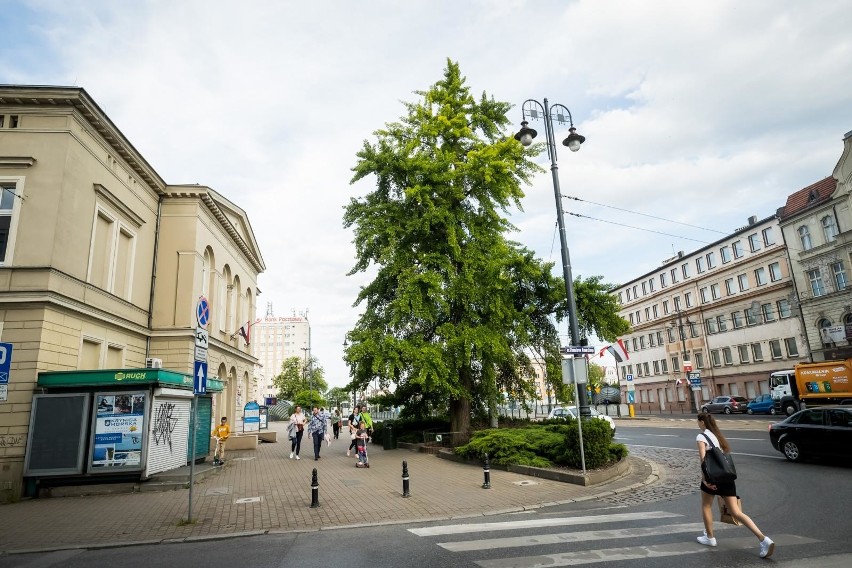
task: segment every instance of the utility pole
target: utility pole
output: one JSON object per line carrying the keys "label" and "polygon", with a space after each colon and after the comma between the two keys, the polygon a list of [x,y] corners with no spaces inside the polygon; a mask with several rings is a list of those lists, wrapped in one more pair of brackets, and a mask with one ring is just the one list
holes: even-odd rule
{"label": "utility pole", "polygon": [[676,306],[676,310],[678,321],[678,331],[680,335],[682,350],[682,365],[684,376],[684,384],[686,391],[686,395],[690,403],[690,411],[693,413],[697,413],[697,409],[694,396],[691,390],[689,379],[689,372],[686,364],[690,359],[686,349],[685,336],[682,319],[682,313],[679,307]]}

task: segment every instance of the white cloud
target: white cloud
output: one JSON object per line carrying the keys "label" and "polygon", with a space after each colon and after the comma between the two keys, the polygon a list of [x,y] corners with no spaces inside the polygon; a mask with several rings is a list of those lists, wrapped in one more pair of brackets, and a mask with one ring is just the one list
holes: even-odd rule
{"label": "white cloud", "polygon": [[[83,86],[160,174],[170,183],[202,183],[215,188],[248,212],[269,271],[260,278],[259,310],[272,300],[278,313],[308,309],[313,325],[313,349],[334,385],[344,384],[348,374],[341,360],[343,338],[361,308],[351,307],[365,276],[345,277],[353,264],[352,233],[341,226],[342,209],[350,197],[372,190],[368,180],[349,186],[356,151],[372,132],[405,112],[401,104],[440,78],[447,56],[459,62],[472,90],[515,103],[546,96],[569,107],[587,144],[576,155],[559,146],[562,193],[727,232],[743,225],[749,215],[770,216],[791,193],[830,174],[840,154],[842,135],[852,129],[852,42],[848,35],[848,2],[735,1],[522,1],[293,2],[154,1],[133,3],[40,1],[6,3],[7,13],[17,12],[16,37],[0,48],[0,82]],[[620,282],[646,272],[675,250],[693,250],[701,243],[568,216],[566,220],[574,273]],[[550,173],[542,173],[528,189],[523,211],[511,215],[520,232],[512,236],[561,268]],[[565,210],[694,239],[717,240],[718,235],[566,199]],[[514,124],[520,121],[519,105],[509,113]]]}

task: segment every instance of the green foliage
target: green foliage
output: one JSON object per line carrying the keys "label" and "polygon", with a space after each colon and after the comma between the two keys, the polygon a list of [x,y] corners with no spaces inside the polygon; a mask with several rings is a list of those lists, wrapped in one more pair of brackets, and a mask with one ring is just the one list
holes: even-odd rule
{"label": "green foliage", "polygon": [[313,390],[320,393],[327,390],[328,386],[323,377],[324,371],[316,358],[312,357],[307,361],[296,356],[287,358],[283,361],[281,371],[273,380],[273,384],[277,390],[277,398],[284,400],[294,400],[299,392],[305,390]]}
{"label": "green foliage", "polygon": [[294,404],[302,406],[304,412],[309,415],[311,410],[314,406],[321,407],[328,407],[328,404],[319,391],[302,390],[297,393],[294,398]]}
{"label": "green foliage", "polygon": [[630,327],[629,322],[618,315],[620,307],[617,299],[611,292],[618,286],[603,282],[603,276],[594,276],[584,280],[578,275],[574,282],[574,291],[577,308],[579,333],[584,338],[594,335],[606,341],[614,341],[629,331]]}
{"label": "green foliage", "polygon": [[345,211],[344,226],[355,230],[356,262],[351,274],[375,270],[375,278],[360,292],[355,305],[367,304],[354,329],[348,333],[345,357],[350,369],[353,387],[362,388],[377,378],[383,387],[394,383],[399,402],[417,416],[424,416],[429,408],[450,408],[453,431],[468,432],[472,407],[491,408],[500,390],[529,392],[533,388],[526,349],[537,342],[556,342],[556,332],[550,318],[563,298],[551,268],[517,243],[506,240],[505,233],[514,229],[505,217],[510,207],[521,207],[522,187],[539,168],[530,158],[536,153],[503,134],[510,105],[483,95],[477,100],[468,88],[457,64],[450,61],[441,80],[419,94],[420,101],[406,104],[407,115],[377,131],[375,143],[366,142],[359,152],[352,182],[374,177],[377,188],[362,198],[351,200]]}
{"label": "green foliage", "polygon": [[[559,466],[580,469],[582,465],[580,451],[578,426],[576,420],[559,420],[533,424],[519,428],[505,428],[484,430],[474,433],[469,443],[455,449],[456,454],[473,459],[481,459],[487,452],[492,462],[505,465],[514,464],[547,467]],[[625,445],[612,443],[613,436],[611,428],[604,420],[588,419],[583,421],[583,444],[586,468],[593,469],[607,466],[628,455]]]}
{"label": "green foliage", "polygon": [[338,387],[331,388],[326,394],[325,397],[331,408],[339,408],[342,402],[349,400],[350,391],[344,388]]}

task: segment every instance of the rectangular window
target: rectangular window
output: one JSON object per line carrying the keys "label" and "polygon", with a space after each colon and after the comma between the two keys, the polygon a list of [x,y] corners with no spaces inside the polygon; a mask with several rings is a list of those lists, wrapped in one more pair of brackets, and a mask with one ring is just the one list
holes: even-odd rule
{"label": "rectangular window", "polygon": [[732,312],[731,317],[732,324],[734,329],[738,329],[744,327],[744,322],[742,314],[738,311],[736,312]]}
{"label": "rectangular window", "polygon": [[760,250],[761,246],[761,242],[759,237],[757,233],[748,236],[749,245],[751,252],[756,252]]}
{"label": "rectangular window", "polygon": [[779,317],[782,319],[787,318],[791,316],[791,309],[790,302],[786,299],[780,299],[777,303]]}
{"label": "rectangular window", "polygon": [[653,364],[654,374],[660,374],[660,370],[659,361],[655,360],[654,359]]}
{"label": "rectangular window", "polygon": [[12,247],[9,245],[13,243],[14,227],[15,209],[16,207],[15,198],[18,193],[18,188],[17,183],[0,180],[0,265],[9,262],[12,256]]}
{"label": "rectangular window", "polygon": [[692,292],[685,292],[684,297],[686,309],[692,306],[693,304],[691,293]]}
{"label": "rectangular window", "polygon": [[754,310],[750,307],[745,309],[746,321],[748,326],[756,325],[761,323],[760,318],[760,313],[756,310]]}
{"label": "rectangular window", "polygon": [[768,227],[762,231],[762,233],[764,244],[767,247],[775,244],[772,227]]}
{"label": "rectangular window", "polygon": [[703,273],[705,270],[705,262],[703,257],[699,257],[695,259],[697,273]]}
{"label": "rectangular window", "polygon": [[653,316],[654,318],[658,318],[659,316],[658,304],[654,304],[652,307]]}
{"label": "rectangular window", "polygon": [[704,364],[703,353],[699,351],[698,351],[693,354],[694,355],[695,363],[695,368],[698,369],[702,369],[704,368]]}
{"label": "rectangular window", "polygon": [[680,370],[680,366],[679,357],[677,356],[672,356],[671,358],[672,368],[673,372],[679,372]]}
{"label": "rectangular window", "polygon": [[644,362],[643,365],[644,373],[646,376],[650,375],[649,368],[649,364],[648,362]]}
{"label": "rectangular window", "polygon": [[643,335],[644,336],[640,336],[639,341],[640,345],[640,349],[645,349],[646,347],[645,336]]}
{"label": "rectangular window", "polygon": [[95,222],[94,233],[92,241],[89,275],[89,282],[98,287],[104,289],[109,289],[109,262],[113,255],[113,248],[114,220],[110,218],[100,211],[98,211]]}
{"label": "rectangular window", "polygon": [[739,345],[737,347],[739,358],[741,364],[748,363],[749,361],[749,345]]}
{"label": "rectangular window", "polygon": [[721,367],[722,363],[720,352],[717,348],[711,351],[711,359],[713,367]]}
{"label": "rectangular window", "polygon": [[689,265],[686,263],[681,266],[682,275],[684,279],[690,278],[689,277]]}
{"label": "rectangular window", "polygon": [[631,290],[628,288],[626,291],[626,299],[628,302],[631,301]]}
{"label": "rectangular window", "polygon": [[693,322],[689,322],[690,334],[691,338],[695,338],[699,336],[697,323]]}
{"label": "rectangular window", "polygon": [[643,296],[647,294],[647,284],[646,282],[642,282],[642,288]]}
{"label": "rectangular window", "polygon": [[637,325],[641,321],[640,312],[637,310],[635,313],[635,317]]}
{"label": "rectangular window", "polygon": [[81,343],[81,349],[79,359],[79,370],[92,370],[102,368],[101,363],[101,353],[102,343],[97,340],[91,339],[83,339]]}
{"label": "rectangular window", "polygon": [[737,240],[732,243],[732,247],[734,255],[734,258],[739,259],[744,255],[744,250],[741,241]]}
{"label": "rectangular window", "polygon": [[782,276],[780,265],[781,264],[777,262],[769,264],[770,279],[773,283],[781,280]]}
{"label": "rectangular window", "polygon": [[752,356],[752,360],[756,362],[763,361],[762,348],[761,343],[753,343],[751,346]]}
{"label": "rectangular window", "polygon": [[760,267],[754,270],[756,285],[761,286],[767,284],[767,280],[766,271],[764,267]]}
{"label": "rectangular window", "polygon": [[618,300],[619,304],[623,304],[624,303],[623,292],[618,292]]}
{"label": "rectangular window", "polygon": [[634,298],[638,298],[639,297],[638,290],[638,285],[634,285],[632,291],[633,289],[633,294]]}
{"label": "rectangular window", "polygon": [[670,313],[669,303],[668,300],[663,300],[663,303],[662,301],[664,315],[666,315]]}
{"label": "rectangular window", "polygon": [[783,341],[785,341],[785,346],[787,351],[788,357],[798,357],[799,354],[795,338],[793,337],[791,338],[787,338]]}
{"label": "rectangular window", "polygon": [[662,288],[668,287],[667,286],[667,278],[665,273],[661,273],[660,275],[659,273],[660,284]]}
{"label": "rectangular window", "polygon": [[736,293],[736,289],[734,284],[734,280],[733,278],[729,278],[725,280],[726,293],[728,296],[732,295]]}
{"label": "rectangular window", "polygon": [[847,288],[849,285],[848,279],[843,261],[839,261],[830,265],[830,267],[833,273],[836,290],[841,291]]}
{"label": "rectangular window", "polygon": [[727,331],[727,323],[725,318],[723,315],[719,315],[718,317],[717,315],[717,320],[719,331],[722,332]]}
{"label": "rectangular window", "polygon": [[637,338],[633,338],[632,341],[633,349],[634,353],[636,351],[638,351],[638,340]]}
{"label": "rectangular window", "polygon": [[120,369],[124,367],[124,361],[123,357],[124,351],[122,347],[114,345],[108,345],[105,364],[105,368],[110,369]]}
{"label": "rectangular window", "polygon": [[814,297],[825,295],[826,291],[824,282],[823,281],[820,269],[807,270],[807,276],[810,282],[811,292]]}
{"label": "rectangular window", "polygon": [[706,287],[702,287],[699,291],[702,303],[707,303],[710,301],[709,294],[709,289]]}
{"label": "rectangular window", "polygon": [[654,333],[651,333],[648,335],[649,345],[652,348],[656,346],[655,335]]}
{"label": "rectangular window", "polygon": [[776,317],[774,309],[774,305],[771,303],[768,303],[761,305],[761,310],[764,322],[768,322],[775,321]]}
{"label": "rectangular window", "polygon": [[731,365],[733,364],[732,353],[730,348],[728,347],[724,347],[726,348],[722,348],[722,354],[725,366],[726,365]]}
{"label": "rectangular window", "polygon": [[741,291],[745,291],[749,289],[748,279],[746,274],[742,274],[737,277],[740,292]]}
{"label": "rectangular window", "polygon": [[646,307],[645,309],[645,313],[646,321],[650,320],[650,307]]}
{"label": "rectangular window", "polygon": [[664,344],[662,332],[661,331],[657,331],[656,333],[657,337],[657,341],[658,345],[662,345]]}
{"label": "rectangular window", "polygon": [[725,264],[731,261],[732,257],[731,254],[731,250],[729,246],[725,246],[720,248],[720,255],[722,263]]}
{"label": "rectangular window", "polygon": [[674,303],[675,311],[680,311],[681,307],[680,297],[678,296],[673,297]]}
{"label": "rectangular window", "polygon": [[654,284],[654,279],[649,279],[651,280],[648,280],[649,291],[653,293],[655,291]]}
{"label": "rectangular window", "polygon": [[631,311],[631,313],[629,313],[629,320],[631,325],[635,325],[636,322],[634,320],[634,315]]}
{"label": "rectangular window", "polygon": [[772,359],[779,359],[783,356],[781,348],[781,344],[780,340],[775,339],[769,341],[770,351]]}
{"label": "rectangular window", "polygon": [[711,269],[715,268],[716,264],[715,259],[715,253],[713,251],[706,253],[707,266],[708,270]]}
{"label": "rectangular window", "polygon": [[713,283],[715,284],[711,284],[711,294],[713,299],[716,300],[720,298],[721,296],[720,291],[720,287],[718,283]]}
{"label": "rectangular window", "polygon": [[669,343],[673,343],[675,341],[674,330],[671,328],[667,328],[668,341]]}
{"label": "rectangular window", "polygon": [[668,365],[667,360],[663,359],[664,360],[660,360],[661,370],[663,374],[669,373],[668,372]]}
{"label": "rectangular window", "polygon": [[678,272],[676,268],[674,268],[670,270],[672,284],[674,284],[678,282]]}

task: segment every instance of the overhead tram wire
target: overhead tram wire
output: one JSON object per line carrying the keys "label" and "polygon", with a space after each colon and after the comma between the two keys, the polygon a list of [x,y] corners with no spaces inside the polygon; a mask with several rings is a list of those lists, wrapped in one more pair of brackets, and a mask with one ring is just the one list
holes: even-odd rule
{"label": "overhead tram wire", "polygon": [[707,244],[711,244],[710,241],[701,240],[663,232],[629,225],[611,221],[604,220],[581,214],[568,211],[563,211],[564,214],[574,216],[580,218],[584,218],[610,224],[643,231],[686,240]]}
{"label": "overhead tram wire", "polygon": [[562,194],[562,196],[567,199],[583,202],[620,211],[642,216],[664,221],[702,230],[722,234],[728,234],[728,232],[717,230],[677,221],[670,219],[621,208],[615,206],[594,202],[577,197]]}

